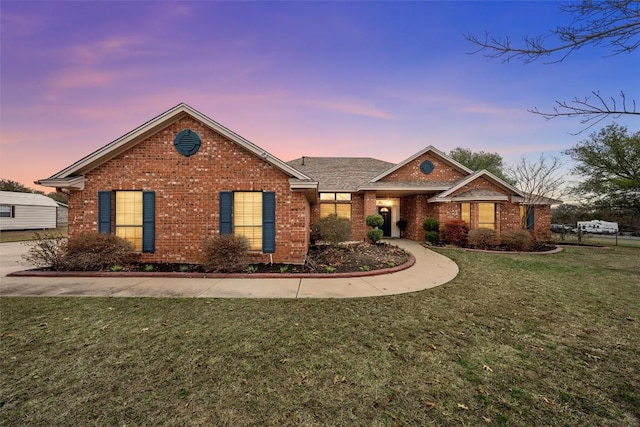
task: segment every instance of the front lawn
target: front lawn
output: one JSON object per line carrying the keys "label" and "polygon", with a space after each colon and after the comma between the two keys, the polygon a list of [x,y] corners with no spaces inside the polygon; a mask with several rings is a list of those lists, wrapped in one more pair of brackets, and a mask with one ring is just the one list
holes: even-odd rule
{"label": "front lawn", "polygon": [[617,247],[612,249],[568,248],[556,255],[509,255],[437,249],[457,262],[461,272],[453,282],[430,290],[398,296],[344,300],[278,300],[75,298],[0,298],[0,425],[65,425],[279,425],[392,425],[626,426],[640,424],[640,248]]}

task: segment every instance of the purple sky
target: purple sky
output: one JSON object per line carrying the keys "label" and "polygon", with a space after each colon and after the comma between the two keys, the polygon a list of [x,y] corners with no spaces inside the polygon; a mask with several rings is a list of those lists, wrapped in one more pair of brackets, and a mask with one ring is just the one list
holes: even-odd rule
{"label": "purple sky", "polygon": [[[468,55],[475,48],[462,37],[465,33],[507,35],[518,41],[522,36],[543,34],[569,20],[558,12],[559,2],[204,2],[61,2],[1,1],[0,176],[36,188],[32,181],[47,177],[183,101],[285,161],[301,156],[368,156],[397,163],[430,144],[446,152],[458,146],[501,154],[508,163],[543,152],[555,154],[588,137],[589,132],[573,135],[584,127],[575,119],[546,120],[525,111],[529,108],[552,109],[555,99],[567,100],[588,95],[592,89],[608,95],[638,91],[640,62],[638,53],[602,58],[610,52],[596,49],[580,51],[558,64],[489,61],[480,55]],[[619,123],[638,131],[638,119],[618,119]],[[592,132],[610,123],[610,119],[596,126]]]}

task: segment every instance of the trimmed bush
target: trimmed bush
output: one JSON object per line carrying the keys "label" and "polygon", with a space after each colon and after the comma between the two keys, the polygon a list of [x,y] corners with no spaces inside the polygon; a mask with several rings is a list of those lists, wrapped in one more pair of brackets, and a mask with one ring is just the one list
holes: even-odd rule
{"label": "trimmed bush", "polygon": [[422,226],[425,232],[435,231],[433,232],[439,232],[439,225],[440,225],[438,220],[434,218],[427,218],[423,221]]}
{"label": "trimmed bush", "polygon": [[459,220],[454,220],[446,222],[443,226],[443,229],[441,233],[442,241],[445,243],[461,246],[466,245],[467,241],[468,227],[465,221]]}
{"label": "trimmed bush", "polygon": [[375,244],[382,239],[383,235],[383,230],[377,229],[372,229],[367,232],[367,236],[373,245],[374,244]]}
{"label": "trimmed bush", "polygon": [[371,214],[373,215],[368,215],[365,220],[366,225],[372,227],[379,227],[383,225],[384,223],[384,219],[381,215],[377,214]]}
{"label": "trimmed bush", "polygon": [[66,248],[66,237],[59,235],[55,235],[48,233],[40,234],[36,232],[34,241],[26,243],[30,248],[27,253],[21,256],[25,261],[38,267],[49,268],[53,270],[57,270],[61,269],[61,264]]}
{"label": "trimmed bush", "polygon": [[351,239],[352,232],[351,227],[351,221],[345,218],[341,218],[334,214],[332,214],[319,220],[318,227],[319,236],[321,240],[334,244],[347,241]]}
{"label": "trimmed bush", "polygon": [[439,243],[440,237],[440,233],[437,231],[426,231],[425,234],[425,241],[433,245],[438,245]]}
{"label": "trimmed bush", "polygon": [[490,229],[486,228],[480,228],[472,230],[468,233],[467,239],[469,247],[480,249],[488,249],[496,244],[496,234],[495,230]]}
{"label": "trimmed bush", "polygon": [[211,272],[232,273],[245,271],[249,265],[249,256],[250,242],[246,237],[234,235],[214,235],[206,238],[202,244],[202,251],[200,259],[206,272]]}
{"label": "trimmed bush", "polygon": [[134,245],[130,242],[113,234],[91,233],[84,233],[75,236],[68,239],[65,252],[61,264],[61,269],[72,271],[96,271],[107,270],[116,265],[123,266],[136,260],[138,255],[135,251]]}
{"label": "trimmed bush", "polygon": [[509,230],[501,233],[501,243],[510,250],[515,251],[527,251],[531,249],[533,243],[533,239],[531,235],[527,230],[521,229],[515,229],[513,230]]}

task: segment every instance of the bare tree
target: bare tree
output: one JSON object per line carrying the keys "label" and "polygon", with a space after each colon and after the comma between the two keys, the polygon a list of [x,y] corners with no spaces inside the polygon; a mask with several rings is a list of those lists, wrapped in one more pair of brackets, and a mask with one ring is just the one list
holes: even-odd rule
{"label": "bare tree", "polygon": [[[558,27],[546,36],[525,37],[522,45],[513,45],[510,37],[494,37],[486,33],[483,40],[469,34],[465,35],[466,39],[479,47],[474,53],[482,52],[487,58],[502,58],[503,62],[514,60],[521,60],[526,64],[543,57],[550,57],[549,64],[563,61],[572,53],[584,47],[604,47],[610,51],[609,56],[634,52],[640,45],[640,3],[636,0],[610,0],[600,1],[584,0],[578,3],[575,2],[560,6],[561,11],[573,16],[571,24]],[[579,117],[582,124],[587,124],[588,129],[609,116],[617,118],[623,115],[640,115],[635,99],[628,99],[623,91],[617,96],[603,96],[597,91],[592,91],[591,95],[581,98],[576,97],[571,101],[557,101],[552,111],[544,112],[535,108],[528,110],[549,120],[556,117]]]}
{"label": "bare tree", "polygon": [[[551,205],[557,203],[559,199],[569,193],[565,186],[566,180],[566,174],[562,172],[563,164],[558,157],[542,154],[535,160],[530,160],[523,156],[517,163],[506,168],[506,173],[509,178],[516,182],[515,186],[524,194],[523,204],[526,210],[526,214],[523,218],[523,228],[526,228],[526,222],[532,209],[537,205]],[[537,215],[534,219],[534,223],[538,221]]]}

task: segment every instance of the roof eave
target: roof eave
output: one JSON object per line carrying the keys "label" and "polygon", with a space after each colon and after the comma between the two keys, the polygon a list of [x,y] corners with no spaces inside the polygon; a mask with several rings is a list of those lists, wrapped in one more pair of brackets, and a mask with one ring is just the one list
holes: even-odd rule
{"label": "roof eave", "polygon": [[400,163],[383,172],[377,176],[373,178],[370,182],[375,182],[385,177],[409,163],[417,158],[430,151],[450,164],[461,171],[469,174],[473,174],[473,171],[460,163],[456,161],[444,153],[437,149],[430,144],[429,146],[406,159]]}
{"label": "roof eave", "polygon": [[188,115],[201,122],[269,163],[278,169],[293,177],[303,180],[311,180],[308,176],[242,137],[186,104],[181,103],[97,150],[50,177],[48,180],[65,178],[89,171],[102,164],[125,151],[145,138],[174,123],[180,119]]}
{"label": "roof eave", "polygon": [[73,176],[75,177],[58,178],[54,178],[42,179],[34,182],[37,184],[46,187],[61,188],[73,190],[84,190],[84,176]]}

